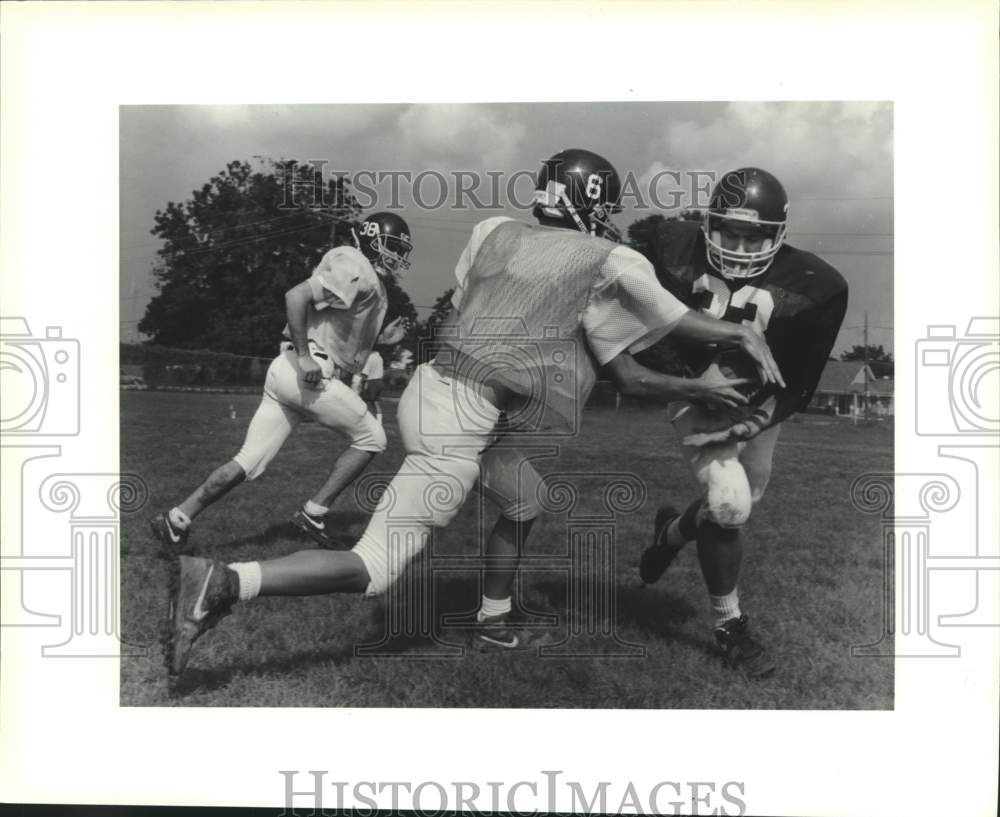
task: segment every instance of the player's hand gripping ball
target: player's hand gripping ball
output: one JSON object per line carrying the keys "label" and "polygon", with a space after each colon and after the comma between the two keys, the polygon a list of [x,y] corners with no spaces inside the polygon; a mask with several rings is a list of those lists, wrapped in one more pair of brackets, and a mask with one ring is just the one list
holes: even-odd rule
{"label": "player's hand gripping ball", "polygon": [[700,375],[731,380],[744,380],[748,382],[732,387],[747,399],[747,404],[739,407],[716,408],[700,405],[696,408],[698,413],[692,431],[696,433],[714,432],[725,429],[750,417],[768,395],[755,362],[740,349],[727,349],[717,353]]}

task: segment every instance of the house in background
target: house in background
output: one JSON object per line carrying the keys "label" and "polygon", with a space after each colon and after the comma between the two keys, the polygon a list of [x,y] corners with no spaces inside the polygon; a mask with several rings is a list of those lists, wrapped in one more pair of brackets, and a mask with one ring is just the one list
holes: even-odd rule
{"label": "house in background", "polygon": [[129,390],[145,390],[147,385],[143,376],[143,366],[134,364],[122,364],[120,367],[120,387]]}
{"label": "house in background", "polygon": [[[826,365],[808,410],[840,416],[863,416],[865,411],[865,364],[861,361],[829,361]],[[867,368],[868,378],[868,404],[871,417],[885,417],[894,415],[894,381],[891,375],[885,376],[887,370],[884,364],[870,364]],[[879,377],[877,371],[884,375]]]}

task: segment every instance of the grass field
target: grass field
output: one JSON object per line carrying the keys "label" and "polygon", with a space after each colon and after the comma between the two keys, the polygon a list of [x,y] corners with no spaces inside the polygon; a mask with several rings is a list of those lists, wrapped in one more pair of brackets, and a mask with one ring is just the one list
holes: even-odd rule
{"label": "grass field", "polygon": [[[121,704],[130,706],[320,706],[885,709],[893,706],[892,662],[886,659],[851,658],[850,645],[876,641],[881,629],[882,558],[879,520],[851,508],[848,486],[859,473],[893,469],[892,426],[862,427],[810,416],[784,424],[770,489],[747,528],[741,600],[754,628],[780,661],[775,676],[750,684],[724,667],[714,651],[705,594],[693,546],[683,553],[658,585],[643,589],[636,575],[637,558],[649,540],[653,512],[661,501],[690,499],[690,479],[661,413],[651,410],[588,410],[582,438],[561,441],[561,458],[539,464],[540,472],[631,472],[645,484],[648,498],[637,511],[619,515],[614,527],[618,554],[614,580],[616,633],[622,640],[646,648],[643,658],[612,657],[606,640],[595,658],[539,657],[529,652],[438,657],[439,646],[427,638],[396,638],[378,657],[357,655],[356,646],[379,641],[386,628],[386,605],[353,597],[263,598],[242,606],[198,643],[182,682],[170,691],[155,637],[165,609],[166,567],[148,530],[147,517],[180,501],[210,470],[238,451],[257,396],[151,392],[122,392],[122,471],[140,474],[150,488],[149,505],[122,520],[123,638],[150,646],[147,656],[122,661]],[[301,425],[263,477],[236,490],[197,519],[192,537],[200,552],[227,561],[269,558],[311,545],[286,520],[319,483],[344,442],[321,426]],[[566,633],[567,584],[557,571],[527,575],[520,598],[526,607],[560,616],[552,631]],[[480,595],[475,571],[434,571],[434,598],[438,616],[475,610]],[[475,551],[481,521],[477,503],[471,501],[451,526],[437,535],[434,564]],[[549,514],[536,525],[528,551],[530,557],[566,552],[567,515]],[[329,517],[344,547],[352,545],[367,521],[352,493],[341,498]],[[394,473],[402,458],[392,401],[384,404],[390,446],[369,471]],[[585,510],[601,505],[588,477],[579,477]]]}

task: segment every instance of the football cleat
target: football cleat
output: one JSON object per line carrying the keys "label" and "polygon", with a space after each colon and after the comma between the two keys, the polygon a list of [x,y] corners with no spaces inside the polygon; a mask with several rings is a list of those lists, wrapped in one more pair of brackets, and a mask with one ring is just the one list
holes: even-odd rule
{"label": "football cleat", "polygon": [[531,649],[556,643],[550,632],[543,632],[521,626],[511,620],[506,613],[496,616],[488,617],[477,623],[470,634],[470,646],[480,652],[495,651],[514,651]]}
{"label": "football cleat", "polygon": [[169,557],[189,553],[190,549],[187,544],[190,531],[178,528],[170,522],[168,512],[162,512],[153,517],[150,521],[150,527],[153,534],[163,547],[162,554]]}
{"label": "football cleat", "polygon": [[654,532],[652,545],[643,552],[640,559],[639,570],[641,581],[645,584],[653,584],[660,578],[683,547],[668,547],[666,543],[666,536],[668,528],[680,514],[674,507],[667,505],[662,507],[657,511],[654,521]]}
{"label": "football cleat", "polygon": [[224,617],[231,613],[233,604],[239,599],[239,579],[237,574],[222,562],[196,557],[180,556],[171,570],[170,600],[167,619],[161,639],[166,666],[170,676],[178,676],[185,670],[192,647],[202,634],[211,629]]}
{"label": "football cleat", "polygon": [[325,519],[321,516],[315,516],[307,513],[303,507],[297,510],[291,519],[293,525],[310,536],[316,544],[325,549],[330,549],[334,548],[334,542],[327,537]]}
{"label": "football cleat", "polygon": [[746,614],[730,619],[713,631],[719,647],[723,650],[725,660],[728,666],[738,670],[749,679],[758,679],[766,677],[773,673],[776,667],[775,661],[761,644],[748,634],[748,618]]}

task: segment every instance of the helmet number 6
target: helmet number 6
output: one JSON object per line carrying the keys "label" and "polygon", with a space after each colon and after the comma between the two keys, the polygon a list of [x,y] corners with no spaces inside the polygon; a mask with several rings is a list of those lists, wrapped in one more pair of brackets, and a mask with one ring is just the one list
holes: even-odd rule
{"label": "helmet number 6", "polygon": [[601,195],[602,181],[600,175],[593,173],[588,176],[585,192],[588,197],[592,199],[599,199]]}

